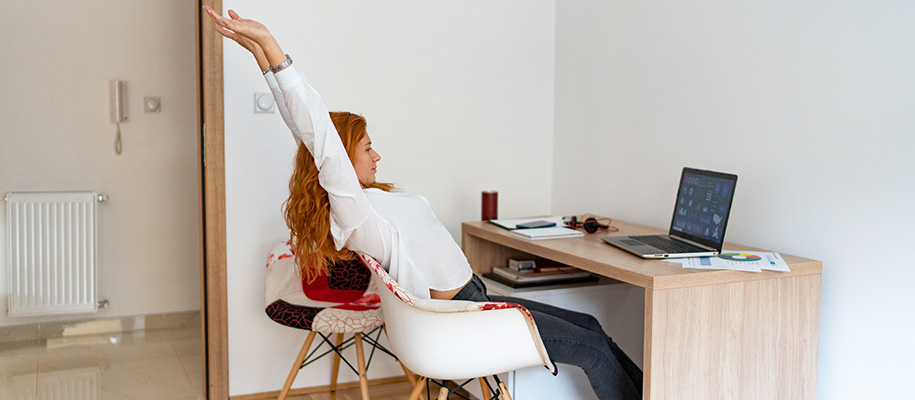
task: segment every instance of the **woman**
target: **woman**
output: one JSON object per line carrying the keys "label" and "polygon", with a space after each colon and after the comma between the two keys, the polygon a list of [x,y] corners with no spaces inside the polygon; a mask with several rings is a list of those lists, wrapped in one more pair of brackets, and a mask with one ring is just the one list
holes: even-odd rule
{"label": "woman", "polygon": [[329,263],[349,256],[348,250],[363,252],[375,258],[406,289],[419,297],[450,300],[507,301],[524,305],[531,311],[549,355],[554,362],[576,365],[584,369],[596,394],[602,399],[641,399],[642,372],[604,332],[597,320],[591,316],[521,299],[489,297],[481,280],[473,272],[461,250],[421,196],[393,190],[391,185],[376,182],[375,175],[380,157],[374,150],[363,117],[348,113],[329,113],[317,92],[312,88],[264,25],[241,17],[232,10],[226,19],[205,6],[219,33],[243,46],[253,54],[274,95],[281,114],[299,144],[295,170],[290,181],[290,196],[286,203],[286,220],[289,225],[303,279],[310,280],[323,273]]}

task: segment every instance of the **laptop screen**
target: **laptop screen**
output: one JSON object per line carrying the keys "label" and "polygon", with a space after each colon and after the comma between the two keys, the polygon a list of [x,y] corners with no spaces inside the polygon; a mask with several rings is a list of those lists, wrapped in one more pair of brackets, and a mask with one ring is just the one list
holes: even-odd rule
{"label": "laptop screen", "polygon": [[681,237],[721,250],[726,227],[737,179],[737,175],[688,168],[684,168],[681,177],[676,203],[669,234]]}

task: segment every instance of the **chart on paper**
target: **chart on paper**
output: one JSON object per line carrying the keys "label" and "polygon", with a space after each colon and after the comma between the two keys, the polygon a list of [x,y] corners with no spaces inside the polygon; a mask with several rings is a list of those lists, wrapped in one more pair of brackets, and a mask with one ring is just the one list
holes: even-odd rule
{"label": "chart on paper", "polygon": [[751,272],[760,272],[764,270],[781,271],[786,272],[790,271],[786,263],[779,253],[773,252],[741,251],[729,250],[725,250],[717,256],[703,257],[696,257],[677,259],[669,259],[664,261],[682,264],[683,268],[706,269],[718,269],[733,270]]}

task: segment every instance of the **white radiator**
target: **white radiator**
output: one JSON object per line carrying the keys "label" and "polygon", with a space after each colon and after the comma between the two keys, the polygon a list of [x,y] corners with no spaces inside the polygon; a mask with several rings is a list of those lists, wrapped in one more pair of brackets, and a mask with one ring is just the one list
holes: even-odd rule
{"label": "white radiator", "polygon": [[96,252],[97,244],[97,204],[105,198],[93,192],[7,193],[7,237],[9,284],[9,315],[14,316],[25,316],[72,313],[96,312],[98,308],[96,288],[97,284]]}

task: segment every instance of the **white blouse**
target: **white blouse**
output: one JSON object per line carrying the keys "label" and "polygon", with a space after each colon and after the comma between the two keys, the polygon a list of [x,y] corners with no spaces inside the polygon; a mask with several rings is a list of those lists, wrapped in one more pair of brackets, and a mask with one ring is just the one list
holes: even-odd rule
{"label": "white blouse", "polygon": [[428,201],[421,196],[400,191],[388,192],[377,189],[363,189],[321,97],[307,82],[306,76],[293,65],[275,74],[268,72],[265,76],[283,118],[298,144],[303,142],[314,158],[319,172],[319,183],[328,193],[331,215],[331,232],[338,250],[344,247],[373,256],[400,285],[420,298],[430,298],[429,289],[444,291],[457,289],[467,283],[472,275],[472,270],[462,251],[440,221],[436,218]]}

